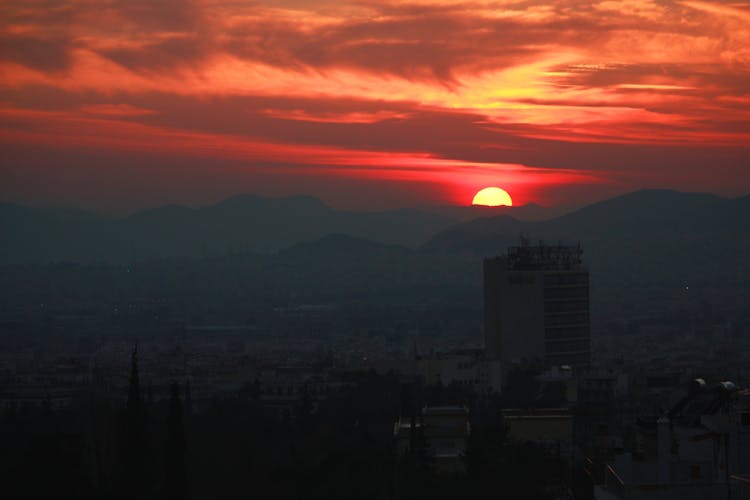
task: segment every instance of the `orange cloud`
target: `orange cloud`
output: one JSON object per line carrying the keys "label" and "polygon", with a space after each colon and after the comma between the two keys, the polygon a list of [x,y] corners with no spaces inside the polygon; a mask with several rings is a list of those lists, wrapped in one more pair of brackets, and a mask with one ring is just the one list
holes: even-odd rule
{"label": "orange cloud", "polygon": [[351,111],[342,113],[330,112],[321,112],[315,113],[301,109],[285,110],[279,109],[265,109],[260,112],[272,117],[287,120],[302,121],[324,123],[373,123],[386,120],[403,119],[409,116],[408,113],[398,112],[394,111],[380,110],[372,112],[365,112]]}
{"label": "orange cloud", "polygon": [[138,116],[154,114],[155,111],[148,109],[140,108],[127,104],[92,104],[83,106],[81,109],[84,113],[96,115],[113,116],[117,117],[118,116]]}
{"label": "orange cloud", "polygon": [[[269,168],[287,171],[304,168],[306,174],[317,173],[399,181],[426,182],[455,186],[464,186],[471,191],[477,185],[499,182],[517,187],[575,182],[597,183],[603,180],[601,175],[565,169],[550,170],[518,164],[491,163],[442,158],[430,153],[417,151],[397,152],[376,151],[305,144],[283,144],[255,138],[232,135],[179,131],[119,120],[118,118],[131,115],[112,113],[111,118],[82,117],[74,113],[62,112],[34,111],[4,107],[0,112],[6,123],[13,123],[13,128],[0,128],[0,134],[4,142],[53,145],[65,149],[89,148],[119,151],[146,151],[156,154],[251,161]],[[44,121],[44,126],[29,130],[29,124]]]}
{"label": "orange cloud", "polygon": [[[711,147],[726,152],[727,165],[709,165],[733,171],[750,144],[750,10],[747,3],[642,0],[586,2],[571,0],[541,4],[511,0],[478,0],[469,4],[457,0],[319,1],[285,0],[239,4],[209,0],[152,2],[144,0],[41,0],[31,3],[6,3],[0,7],[0,97],[5,142],[46,145],[191,155],[203,158],[242,158],[261,170],[264,162],[331,167],[367,165],[366,175],[402,180],[420,175],[446,183],[461,183],[455,165],[472,169],[472,182],[486,182],[481,165],[535,165],[555,173],[559,182],[582,183],[621,178],[624,166],[613,167],[606,152],[591,146],[631,147],[634,164],[651,162],[650,157],[638,157],[643,147],[659,147],[675,156],[662,167],[665,181],[676,176],[675,164],[691,160],[677,148]],[[325,175],[354,176],[356,169],[333,168]],[[570,155],[559,159],[535,149],[541,146]],[[545,183],[544,178],[522,169],[529,182]],[[732,184],[750,189],[750,173]],[[238,104],[211,111],[222,99]]]}

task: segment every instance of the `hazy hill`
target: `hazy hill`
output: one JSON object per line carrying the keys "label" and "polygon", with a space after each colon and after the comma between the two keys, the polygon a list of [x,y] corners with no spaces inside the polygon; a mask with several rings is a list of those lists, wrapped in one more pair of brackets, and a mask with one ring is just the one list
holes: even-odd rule
{"label": "hazy hill", "polygon": [[[750,197],[732,199],[667,191],[641,191],[598,203],[549,221],[520,221],[508,216],[480,218],[439,232],[419,250],[342,234],[313,234],[325,228],[316,212],[332,211],[314,199],[268,200],[240,197],[203,209],[167,207],[121,219],[100,218],[76,212],[41,211],[2,206],[3,228],[11,228],[28,242],[41,242],[53,236],[64,242],[67,233],[80,236],[62,249],[68,252],[85,252],[87,243],[101,249],[118,242],[111,226],[140,242],[139,258],[146,242],[159,252],[184,246],[198,253],[204,236],[230,243],[233,229],[244,235],[262,234],[279,245],[283,238],[303,240],[278,250],[263,252],[246,251],[238,242],[232,251],[211,256],[144,258],[122,264],[66,264],[0,266],[0,303],[20,305],[72,301],[81,303],[107,301],[118,303],[128,298],[175,301],[190,308],[208,304],[240,311],[265,305],[345,302],[420,304],[481,308],[482,257],[504,252],[507,246],[518,244],[521,232],[535,241],[581,243],[591,274],[592,311],[602,325],[608,318],[676,314],[705,303],[732,311],[746,311],[750,287]],[[272,226],[251,217],[264,204],[264,211],[284,212],[275,220],[293,220],[304,209],[306,225]],[[386,222],[393,214],[343,213],[337,223],[340,227],[369,218]],[[27,251],[31,257],[46,258],[44,252],[62,250],[40,243],[36,253],[9,239],[0,251]],[[121,243],[125,258],[132,249]]]}
{"label": "hazy hill", "polygon": [[186,257],[195,258],[228,255],[249,251],[270,252],[331,233],[341,233],[385,243],[415,246],[424,242],[434,233],[455,223],[458,219],[413,209],[404,209],[374,212],[341,211],[330,208],[314,197],[269,198],[252,195],[239,195],[210,206],[195,208],[173,205],[142,211],[127,217],[103,217],[84,212],[30,208],[9,204],[0,204],[0,233],[5,244],[0,249],[0,264],[17,263],[42,263],[60,261],[87,262],[129,262],[172,257]]}
{"label": "hazy hill", "polygon": [[533,241],[542,240],[552,243],[559,241],[578,242],[631,250],[646,254],[669,248],[692,252],[700,250],[693,245],[697,240],[713,246],[720,241],[730,249],[747,242],[750,225],[750,196],[734,199],[723,198],[711,195],[660,190],[642,190],[593,204],[559,217],[543,221],[521,221],[509,216],[486,217],[459,224],[438,233],[421,248],[428,251],[466,251],[484,255],[492,255],[512,244],[518,244],[522,233]]}
{"label": "hazy hill", "polygon": [[46,262],[50,260],[62,260],[91,255],[96,253],[101,243],[98,239],[105,233],[110,220],[87,212],[57,209],[40,209],[23,207],[11,204],[0,203],[0,264],[20,262]]}
{"label": "hazy hill", "polygon": [[[750,286],[750,196],[730,200],[710,195],[651,190],[635,192],[598,203],[547,221],[521,221],[507,215],[485,217],[457,224],[451,219],[415,210],[379,212],[350,212],[333,210],[312,197],[275,199],[244,195],[205,208],[163,207],[122,218],[102,217],[75,211],[30,209],[11,205],[0,205],[0,225],[4,243],[0,248],[0,277],[9,295],[58,293],[63,297],[103,297],[106,293],[150,297],[180,297],[205,300],[254,302],[350,300],[481,304],[481,257],[503,253],[508,246],[519,244],[520,233],[536,241],[581,243],[591,274],[593,310],[606,314],[613,311],[636,315],[675,309],[704,301],[736,310],[746,308]],[[81,262],[86,265],[45,265],[61,261]],[[6,266],[10,263],[46,264],[42,266]],[[405,245],[429,241],[417,250]],[[93,262],[117,264],[91,266]]]}
{"label": "hazy hill", "polygon": [[141,211],[126,217],[101,216],[83,211],[33,208],[0,203],[0,234],[7,243],[0,250],[0,264],[61,262],[128,262],[175,257],[196,258],[229,255],[250,251],[270,252],[332,233],[345,234],[378,242],[416,247],[429,239],[432,235],[457,223],[484,215],[509,214],[523,220],[537,220],[559,214],[560,210],[531,204],[519,207],[437,207],[424,210],[406,208],[382,211],[350,211],[333,209],[314,197],[300,196],[274,198],[243,194],[200,208],[171,205]]}
{"label": "hazy hill", "polygon": [[571,212],[575,208],[561,206],[551,207],[547,207],[532,203],[518,206],[501,206],[497,207],[477,206],[444,206],[430,207],[429,212],[445,216],[462,222],[473,220],[479,218],[503,216],[510,216],[517,220],[526,221],[538,221],[550,219]]}
{"label": "hazy hill", "polygon": [[268,305],[364,302],[374,304],[424,305],[433,304],[479,307],[481,267],[474,258],[468,259],[446,255],[426,255],[404,246],[383,244],[345,235],[332,234],[269,254],[247,253],[199,259],[160,259],[128,264],[83,264],[63,263],[0,266],[0,304],[10,309],[66,304],[83,305],[103,302],[116,304],[130,302],[189,304],[188,308],[234,308],[234,312],[251,310]]}
{"label": "hazy hill", "polygon": [[508,245],[519,245],[521,233],[535,244],[541,239],[549,243],[581,243],[584,250],[584,259],[591,269],[592,286],[597,295],[594,299],[612,303],[619,302],[680,301],[680,294],[700,294],[704,299],[722,302],[739,302],[747,299],[750,281],[750,196],[730,199],[710,195],[660,190],[643,190],[590,205],[571,213],[551,220],[536,222],[522,222],[506,216],[483,218],[460,224],[437,234],[421,249],[426,252],[483,256],[501,254]]}

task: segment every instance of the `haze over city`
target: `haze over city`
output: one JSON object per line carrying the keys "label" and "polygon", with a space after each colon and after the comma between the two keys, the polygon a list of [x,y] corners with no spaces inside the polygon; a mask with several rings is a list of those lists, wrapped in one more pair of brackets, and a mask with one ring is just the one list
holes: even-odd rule
{"label": "haze over city", "polygon": [[17,499],[339,499],[708,500],[750,497],[750,2],[686,0],[563,1],[491,0],[0,0],[0,497]]}

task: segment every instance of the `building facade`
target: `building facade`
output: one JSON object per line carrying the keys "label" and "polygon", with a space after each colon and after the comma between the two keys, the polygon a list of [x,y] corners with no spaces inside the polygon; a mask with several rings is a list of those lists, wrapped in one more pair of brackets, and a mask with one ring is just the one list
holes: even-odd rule
{"label": "building facade", "polygon": [[546,366],[567,365],[574,367],[587,367],[590,363],[589,281],[589,273],[582,263],[580,246],[546,245],[541,243],[537,246],[524,245],[509,248],[506,255],[484,259],[484,321],[485,347],[487,354],[501,361],[506,368],[525,361],[539,360]]}

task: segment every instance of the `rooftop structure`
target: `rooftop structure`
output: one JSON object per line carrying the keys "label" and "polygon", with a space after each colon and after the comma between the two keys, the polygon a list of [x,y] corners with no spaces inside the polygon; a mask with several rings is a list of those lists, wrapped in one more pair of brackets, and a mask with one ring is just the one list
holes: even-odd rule
{"label": "rooftop structure", "polygon": [[581,257],[583,252],[579,244],[575,246],[555,245],[547,245],[540,241],[538,246],[525,245],[509,247],[507,251],[507,264],[508,270],[515,271],[546,270],[546,271],[557,270],[573,270],[582,268],[582,261]]}

